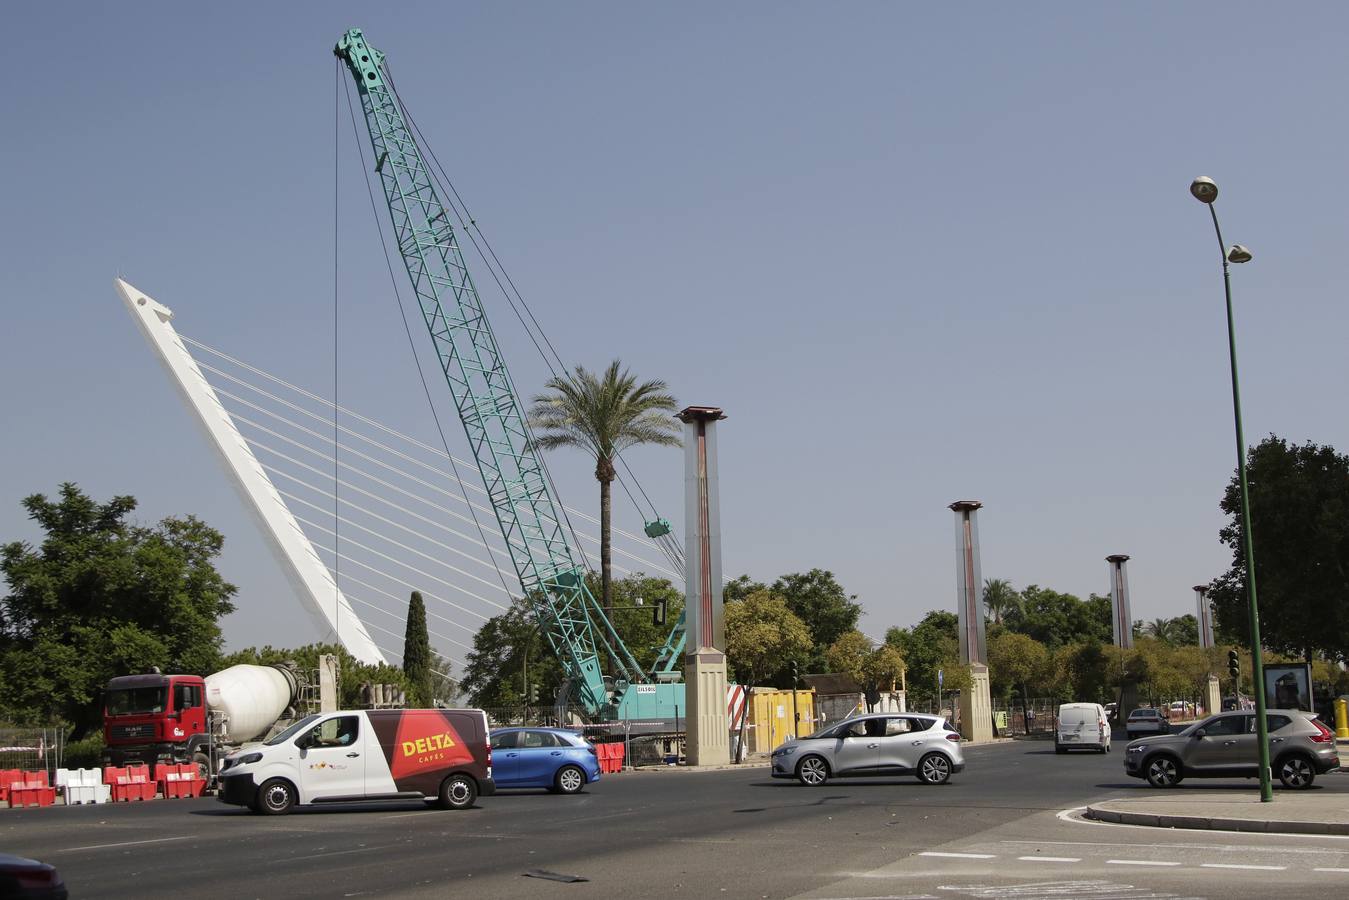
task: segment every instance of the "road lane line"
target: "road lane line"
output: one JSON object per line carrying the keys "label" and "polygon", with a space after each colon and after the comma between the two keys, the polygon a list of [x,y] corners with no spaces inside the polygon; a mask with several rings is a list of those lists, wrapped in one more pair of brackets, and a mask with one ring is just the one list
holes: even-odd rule
{"label": "road lane line", "polygon": [[1033,856],[1023,856],[1016,858],[1021,861],[1052,862],[1072,863],[1081,862],[1081,858],[1073,857],[1034,856]]}
{"label": "road lane line", "polygon": [[1132,860],[1122,859],[1108,859],[1105,864],[1141,866],[1176,867],[1183,864],[1179,862],[1165,861]]}
{"label": "road lane line", "polygon": [[1199,866],[1204,868],[1225,869],[1252,870],[1271,871],[1282,871],[1286,870],[1286,866],[1243,864],[1204,863]]}
{"label": "road lane line", "polygon": [[285,857],[270,861],[268,865],[320,858],[329,856],[350,854],[388,849],[399,846],[400,844],[371,847],[360,847],[348,849],[330,851],[302,856]]}
{"label": "road lane line", "polygon": [[1349,873],[1349,868],[1333,867],[1318,867],[1313,869],[1312,871],[1330,873]]}
{"label": "road lane line", "polygon": [[916,855],[927,857],[953,858],[970,859],[993,859],[997,856],[993,854],[986,854],[951,852],[923,851]]}
{"label": "road lane line", "polygon": [[59,849],[52,852],[72,852],[120,847],[138,845],[151,844],[182,840],[188,839],[194,836],[180,836],[174,837],[123,842]]}

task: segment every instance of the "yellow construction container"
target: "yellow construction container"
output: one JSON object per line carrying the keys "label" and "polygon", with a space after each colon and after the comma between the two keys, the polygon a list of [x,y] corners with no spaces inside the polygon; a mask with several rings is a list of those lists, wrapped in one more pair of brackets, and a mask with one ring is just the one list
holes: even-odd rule
{"label": "yellow construction container", "polygon": [[800,720],[794,722],[793,691],[768,688],[754,688],[749,706],[749,734],[748,745],[751,752],[769,752],[788,739],[812,734],[815,729],[815,690],[799,690],[795,692],[795,714]]}

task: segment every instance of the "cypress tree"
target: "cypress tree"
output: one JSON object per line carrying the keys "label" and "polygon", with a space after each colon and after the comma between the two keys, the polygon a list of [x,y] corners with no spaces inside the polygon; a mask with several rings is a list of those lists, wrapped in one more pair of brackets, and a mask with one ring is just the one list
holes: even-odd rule
{"label": "cypress tree", "polygon": [[406,623],[403,669],[410,684],[409,704],[416,707],[430,707],[433,701],[432,674],[432,656],[426,620],[426,612],[422,595],[416,590],[411,594]]}

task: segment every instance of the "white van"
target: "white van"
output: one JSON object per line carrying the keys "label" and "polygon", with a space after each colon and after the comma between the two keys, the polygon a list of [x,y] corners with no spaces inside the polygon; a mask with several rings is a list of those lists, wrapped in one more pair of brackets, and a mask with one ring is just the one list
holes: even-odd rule
{"label": "white van", "polygon": [[1055,752],[1062,754],[1073,748],[1089,748],[1104,753],[1111,752],[1111,734],[1107,713],[1103,706],[1095,703],[1070,703],[1059,706],[1055,735]]}
{"label": "white van", "polygon": [[261,744],[248,745],[226,756],[219,775],[218,800],[270,815],[285,814],[298,804],[422,798],[437,801],[443,808],[460,809],[471,807],[478,796],[494,794],[487,715],[480,709],[345,710],[308,716]]}

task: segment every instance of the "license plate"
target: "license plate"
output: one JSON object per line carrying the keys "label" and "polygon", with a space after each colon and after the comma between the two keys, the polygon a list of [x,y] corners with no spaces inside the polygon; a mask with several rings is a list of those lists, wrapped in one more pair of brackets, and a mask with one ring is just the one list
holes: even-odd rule
{"label": "license plate", "polygon": [[1078,735],[1075,734],[1065,735],[1065,740],[1070,741],[1076,741],[1080,739]]}

